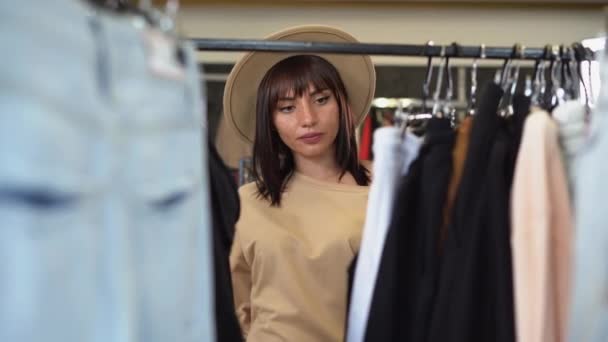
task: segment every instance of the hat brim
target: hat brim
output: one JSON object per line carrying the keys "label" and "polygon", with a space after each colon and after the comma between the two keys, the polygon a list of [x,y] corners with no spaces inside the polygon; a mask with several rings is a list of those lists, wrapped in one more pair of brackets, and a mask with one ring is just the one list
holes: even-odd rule
{"label": "hat brim", "polygon": [[[283,59],[296,55],[301,55],[305,53],[250,52],[239,60],[230,73],[224,90],[223,107],[225,118],[243,140],[252,144],[255,138],[256,104],[258,87],[268,70]],[[336,67],[345,86],[354,118],[354,122],[358,125],[362,123],[370,108],[375,92],[376,76],[374,67],[370,57],[366,55],[322,54],[313,54],[323,58]],[[281,31],[264,39],[269,40],[275,40],[319,42],[356,43],[356,39],[344,31],[328,26],[298,26]]]}

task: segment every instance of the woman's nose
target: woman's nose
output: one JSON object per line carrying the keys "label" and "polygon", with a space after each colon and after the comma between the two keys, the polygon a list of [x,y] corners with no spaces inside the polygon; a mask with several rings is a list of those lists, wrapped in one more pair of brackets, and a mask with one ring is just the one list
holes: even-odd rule
{"label": "woman's nose", "polygon": [[310,104],[306,103],[301,106],[301,110],[299,112],[299,121],[301,125],[305,127],[309,127],[314,126],[317,122],[317,114],[315,109]]}

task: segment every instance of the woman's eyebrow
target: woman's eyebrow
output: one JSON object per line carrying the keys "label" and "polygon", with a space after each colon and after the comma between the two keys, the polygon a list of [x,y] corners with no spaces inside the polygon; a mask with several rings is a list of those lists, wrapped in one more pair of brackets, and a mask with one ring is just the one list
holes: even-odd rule
{"label": "woman's eyebrow", "polygon": [[282,97],[277,100],[279,101],[293,101],[296,99],[293,97]]}
{"label": "woman's eyebrow", "polygon": [[319,89],[315,90],[310,93],[310,96],[313,96],[324,92],[328,90],[328,88],[323,88],[325,89]]}

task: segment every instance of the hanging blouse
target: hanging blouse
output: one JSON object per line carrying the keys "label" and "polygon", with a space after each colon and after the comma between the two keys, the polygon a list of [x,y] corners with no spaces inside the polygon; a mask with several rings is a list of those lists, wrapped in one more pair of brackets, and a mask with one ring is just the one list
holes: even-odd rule
{"label": "hanging blouse", "polygon": [[428,123],[424,140],[417,159],[412,163],[407,174],[399,180],[387,235],[382,251],[382,255],[374,288],[367,326],[365,330],[365,341],[422,341],[428,324],[437,273],[437,244],[442,217],[441,213],[444,203],[451,171],[454,136],[449,120],[432,118]]}
{"label": "hanging blouse", "polygon": [[600,342],[608,340],[608,301],[606,300],[608,291],[608,269],[605,264],[608,259],[608,212],[606,208],[606,196],[608,192],[608,158],[608,57],[603,56],[600,67],[602,85],[596,108],[591,117],[590,136],[577,159],[577,163],[575,171],[575,198],[576,228],[573,289],[573,298],[569,329],[569,341]]}
{"label": "hanging blouse", "polygon": [[511,217],[512,223],[511,231],[515,306],[516,314],[517,340],[521,342],[561,342],[566,341],[565,333],[570,291],[571,249],[573,234],[573,220],[568,189],[567,177],[559,144],[558,126],[545,111],[537,110],[531,114],[526,121],[519,153],[517,159],[512,191]]}
{"label": "hanging blouse", "polygon": [[348,324],[347,341],[351,342],[363,340],[367,320],[377,273],[388,228],[393,211],[394,199],[398,181],[407,170],[412,161],[416,158],[420,144],[420,139],[409,132],[402,138],[401,130],[394,127],[384,127],[376,130],[374,134],[374,181],[371,186],[365,226],[361,246],[356,265],[352,289]]}

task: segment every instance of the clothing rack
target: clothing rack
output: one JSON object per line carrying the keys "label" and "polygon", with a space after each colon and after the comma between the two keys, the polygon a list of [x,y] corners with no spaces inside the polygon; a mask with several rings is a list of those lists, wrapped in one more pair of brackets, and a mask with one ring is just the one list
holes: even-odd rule
{"label": "clothing rack", "polygon": [[[557,59],[570,60],[570,54],[565,52],[564,46],[556,45],[548,45],[543,48],[530,48],[517,44],[511,47],[462,46],[455,43],[446,46],[436,45],[388,44],[354,43],[340,43],[285,41],[252,40],[234,39],[217,39],[193,38],[191,40],[199,51],[245,51],[278,52],[325,53],[350,54],[381,55],[420,57],[440,57],[445,47],[445,56],[452,58],[519,59],[530,60],[553,60]],[[595,60],[595,55],[593,51],[578,44],[574,44],[574,55],[577,60]]]}

